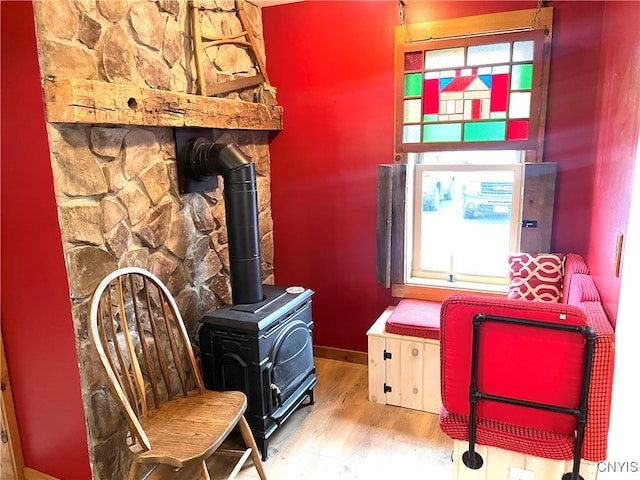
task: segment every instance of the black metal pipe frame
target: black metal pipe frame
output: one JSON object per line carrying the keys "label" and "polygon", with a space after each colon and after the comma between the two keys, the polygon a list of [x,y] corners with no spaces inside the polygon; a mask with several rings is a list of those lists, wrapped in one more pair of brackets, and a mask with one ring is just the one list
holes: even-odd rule
{"label": "black metal pipe frame", "polygon": [[187,145],[188,151],[186,156],[190,173],[196,179],[209,176],[222,175],[224,182],[225,213],[229,240],[230,276],[233,304],[254,304],[264,300],[261,273],[261,262],[257,206],[257,189],[254,163],[234,144],[215,143],[199,138]]}
{"label": "black metal pipe frame", "polygon": [[[588,397],[594,351],[596,336],[594,330],[589,326],[580,326],[490,315],[481,313],[475,315],[473,321],[472,358],[469,400],[470,404],[469,449],[462,457],[464,464],[471,469],[478,469],[482,467],[483,461],[481,456],[475,451],[477,419],[477,404],[479,400],[485,400],[571,415],[577,418],[578,425],[574,447],[574,459],[572,472],[563,474],[562,480],[583,480],[579,474],[581,457],[580,459],[586,424],[588,405]],[[584,362],[583,366],[580,405],[576,408],[568,408],[556,405],[534,402],[526,400],[480,392],[477,385],[479,360],[480,328],[482,323],[488,321],[511,324],[525,327],[542,328],[577,333],[585,337]]]}

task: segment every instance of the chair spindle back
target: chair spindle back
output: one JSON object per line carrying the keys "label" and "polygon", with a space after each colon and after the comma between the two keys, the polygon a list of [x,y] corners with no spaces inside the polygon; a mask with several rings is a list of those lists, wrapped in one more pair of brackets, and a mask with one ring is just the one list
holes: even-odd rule
{"label": "chair spindle back", "polygon": [[196,360],[181,316],[172,295],[161,281],[148,271],[133,266],[115,271],[104,279],[97,288],[92,299],[89,331],[121,408],[126,412],[133,437],[149,449],[148,440],[137,419],[178,395],[186,396],[189,391],[195,389],[202,393],[204,388]]}

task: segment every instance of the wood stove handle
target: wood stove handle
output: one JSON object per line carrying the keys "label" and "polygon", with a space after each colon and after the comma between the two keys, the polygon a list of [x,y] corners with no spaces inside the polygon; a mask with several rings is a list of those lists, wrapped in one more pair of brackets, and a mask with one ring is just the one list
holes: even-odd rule
{"label": "wood stove handle", "polygon": [[272,383],[270,385],[271,392],[272,390],[272,395],[274,404],[278,407],[282,407],[283,405],[282,400],[281,391],[278,386]]}
{"label": "wood stove handle", "polygon": [[[279,408],[283,406],[282,399],[281,391],[278,386],[274,383],[270,383],[269,387],[271,391],[272,397],[272,401],[273,405]],[[273,367],[273,362],[269,361],[266,366],[265,372],[270,380],[271,379]]]}

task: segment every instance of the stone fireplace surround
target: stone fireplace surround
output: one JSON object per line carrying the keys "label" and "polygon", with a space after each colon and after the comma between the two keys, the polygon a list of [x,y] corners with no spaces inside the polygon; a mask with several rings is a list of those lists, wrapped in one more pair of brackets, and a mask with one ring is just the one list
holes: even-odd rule
{"label": "stone fireplace surround", "polygon": [[[108,273],[123,265],[147,268],[165,282],[176,299],[193,340],[197,338],[198,320],[206,313],[231,303],[225,209],[221,190],[183,195],[178,192],[175,145],[172,127],[183,125],[213,127],[215,142],[235,143],[256,163],[260,238],[263,283],[273,284],[273,229],[270,204],[270,163],[267,132],[274,129],[273,116],[265,106],[269,121],[261,123],[255,105],[260,94],[258,87],[231,93],[219,101],[195,96],[195,70],[191,51],[186,0],[38,0],[34,2],[39,53],[47,114],[47,127],[61,235],[65,254],[93,479],[100,480],[125,478],[129,463],[125,445],[126,423],[112,398],[87,333],[88,302],[95,286]],[[229,44],[207,50],[204,63],[208,85],[256,74],[253,63],[246,50]],[[242,30],[230,0],[200,1],[207,8],[202,21],[203,33],[221,36]],[[106,116],[98,104],[118,105],[122,98],[105,98],[95,92],[119,92],[138,92],[125,100],[129,115]],[[260,9],[246,2],[245,9],[258,40],[262,42]],[[84,100],[90,108],[78,110],[76,92],[91,91]],[[77,86],[70,98],[63,98],[60,87],[70,82]],[[157,115],[158,98],[170,116]],[[188,120],[188,112],[200,108],[201,114]],[[248,111],[251,118],[240,118]]]}

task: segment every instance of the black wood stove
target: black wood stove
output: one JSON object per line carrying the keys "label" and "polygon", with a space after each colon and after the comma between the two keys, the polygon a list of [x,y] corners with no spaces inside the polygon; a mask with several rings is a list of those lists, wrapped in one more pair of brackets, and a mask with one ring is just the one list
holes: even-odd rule
{"label": "black wood stove", "polygon": [[203,317],[199,335],[204,383],[206,388],[214,390],[241,390],[247,395],[248,407],[245,416],[253,432],[264,459],[268,457],[268,439],[307,397],[313,404],[313,389],[317,383],[313,358],[311,301],[312,291],[307,289],[287,289],[282,287],[264,285],[265,298],[264,302],[248,305],[234,305],[219,309]]}
{"label": "black wood stove", "polygon": [[220,174],[223,178],[230,261],[230,276],[233,305],[223,307],[204,316],[200,322],[199,340],[204,383],[206,388],[214,390],[239,390],[247,394],[248,406],[245,415],[264,459],[268,457],[268,439],[307,397],[313,405],[313,389],[317,383],[313,356],[311,298],[314,292],[305,288],[262,285],[258,229],[257,194],[254,166],[235,144],[215,144],[201,138],[189,142],[179,155],[179,174],[183,180],[186,176],[197,186],[206,177]]}

